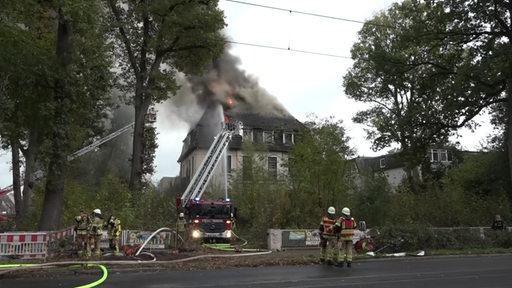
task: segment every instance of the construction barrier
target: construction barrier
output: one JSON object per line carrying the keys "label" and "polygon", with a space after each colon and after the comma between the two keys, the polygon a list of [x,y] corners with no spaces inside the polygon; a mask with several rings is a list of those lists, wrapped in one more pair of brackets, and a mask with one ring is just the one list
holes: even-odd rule
{"label": "construction barrier", "polygon": [[[134,230],[122,230],[121,245],[140,245],[144,243],[153,232],[148,231]],[[162,249],[169,248],[172,242],[171,237],[171,232],[163,231],[158,233],[150,240],[148,242],[145,247],[151,249]]]}
{"label": "construction barrier", "polygon": [[[45,232],[6,232],[0,234],[0,257],[5,256],[17,259],[45,259],[56,251],[60,249],[60,241],[66,241],[73,244],[75,235],[74,227],[69,227],[61,230]],[[153,232],[149,231],[133,230],[123,230],[120,239],[120,245],[140,245],[144,243]],[[168,249],[171,245],[172,241],[170,232],[159,232],[147,243],[145,247],[151,249]],[[104,249],[109,249],[109,239],[105,229],[101,238],[100,247]]]}
{"label": "construction barrier", "polygon": [[0,256],[8,256],[19,259],[45,259],[47,256],[47,250],[49,238],[48,234],[45,232],[12,232],[8,233],[4,233],[0,234]]}
{"label": "construction barrier", "polygon": [[320,240],[320,235],[318,230],[312,229],[269,229],[267,235],[268,245],[268,249],[274,251],[279,251],[286,248],[301,248],[318,247]]}

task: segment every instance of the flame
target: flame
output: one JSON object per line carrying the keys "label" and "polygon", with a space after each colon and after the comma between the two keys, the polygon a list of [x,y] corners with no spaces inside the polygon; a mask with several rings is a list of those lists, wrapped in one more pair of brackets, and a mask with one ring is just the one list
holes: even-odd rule
{"label": "flame", "polygon": [[230,108],[232,108],[233,107],[235,103],[233,98],[231,96],[227,96],[226,99],[225,103],[227,107],[228,106]]}

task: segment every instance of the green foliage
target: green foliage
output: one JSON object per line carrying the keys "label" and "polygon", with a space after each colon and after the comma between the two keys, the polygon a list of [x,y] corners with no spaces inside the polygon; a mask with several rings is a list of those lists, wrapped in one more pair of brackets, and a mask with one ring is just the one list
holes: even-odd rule
{"label": "green foliage", "polygon": [[[247,171],[245,175],[243,170],[237,172],[234,176],[229,194],[234,203],[237,208],[237,215],[235,233],[241,237],[250,240],[251,244],[258,246],[264,247],[266,242],[266,236],[268,228],[286,227],[290,224],[289,211],[291,208],[288,199],[286,183],[268,174],[268,171],[260,166],[255,164],[259,159],[254,159],[250,168],[246,166],[245,169],[250,169],[250,179],[247,178]],[[247,148],[245,151],[245,157],[252,157],[257,158],[257,156]]]}
{"label": "green foliage", "polygon": [[361,171],[360,180],[361,180],[358,184],[352,195],[354,202],[353,211],[357,212],[357,221],[364,220],[368,227],[379,226],[385,225],[389,215],[394,213],[389,209],[392,201],[391,189],[384,175],[379,174],[368,171]]}
{"label": "green foliage", "polygon": [[394,225],[390,226],[385,226],[379,229],[379,233],[375,239],[377,243],[377,249],[381,249],[381,253],[411,252],[421,250],[440,250],[449,249],[453,250],[468,249],[499,248],[506,248],[510,245],[512,237],[512,233],[507,231],[499,232],[493,231],[485,228],[482,236],[480,228],[471,228],[467,227],[453,228],[432,228],[428,226],[414,224],[399,226]]}
{"label": "green foliage", "polygon": [[[291,208],[292,206],[291,217],[297,227],[303,227],[305,221],[311,225],[317,225],[317,218],[324,213],[329,206],[341,207],[354,205],[349,201],[348,192],[352,187],[350,182],[345,178],[351,166],[347,159],[354,154],[347,144],[349,139],[346,135],[341,121],[336,121],[333,117],[322,119],[312,117],[305,124],[307,128],[301,132],[300,138],[290,152],[288,165],[290,173],[289,182],[292,190],[288,193]],[[318,215],[313,218],[304,219],[303,215]]]}
{"label": "green foliage", "polygon": [[[345,93],[352,99],[370,104],[368,109],[357,113],[353,121],[368,125],[367,138],[372,141],[372,147],[378,150],[389,146],[393,143],[400,145],[402,160],[406,163],[409,171],[423,163],[426,150],[434,144],[443,143],[461,127],[474,128],[478,125],[472,119],[486,108],[496,109],[495,122],[508,136],[509,125],[504,125],[511,112],[500,103],[506,103],[510,93],[511,73],[510,13],[509,4],[492,1],[405,1],[393,4],[389,9],[380,13],[366,23],[359,33],[359,38],[352,48],[352,58],[356,61],[344,78]],[[410,188],[415,193],[415,183],[411,181]],[[423,169],[422,174],[428,174],[428,169]],[[504,140],[510,145],[510,137]]]}

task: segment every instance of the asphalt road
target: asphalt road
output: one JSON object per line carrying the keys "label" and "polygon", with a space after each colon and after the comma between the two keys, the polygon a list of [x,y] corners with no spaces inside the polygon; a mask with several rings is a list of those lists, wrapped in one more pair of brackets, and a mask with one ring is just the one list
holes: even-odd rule
{"label": "asphalt road", "polygon": [[[376,287],[434,287],[438,288],[447,287],[453,288],[488,287],[512,287],[512,255],[484,255],[478,256],[416,257],[363,260],[354,262],[352,268],[340,268],[323,265],[293,266],[277,266],[254,268],[239,268],[215,270],[187,271],[170,271],[166,270],[147,272],[122,270],[109,272],[107,279],[99,287],[242,287],[246,288],[253,287],[363,287],[367,288]],[[101,278],[102,274],[98,268],[98,272],[73,275],[67,274],[44,278],[36,278],[0,279],[0,286],[21,288],[28,287],[77,287],[91,283]]]}

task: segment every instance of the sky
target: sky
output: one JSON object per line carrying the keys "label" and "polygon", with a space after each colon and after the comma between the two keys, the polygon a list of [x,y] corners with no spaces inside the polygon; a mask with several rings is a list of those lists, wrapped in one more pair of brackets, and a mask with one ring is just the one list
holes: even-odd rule
{"label": "sky", "polygon": [[[365,109],[364,104],[354,102],[345,96],[342,84],[342,78],[353,62],[350,58],[350,49],[357,40],[357,33],[362,27],[362,22],[370,19],[378,12],[389,7],[395,1],[385,0],[362,0],[358,1],[322,0],[245,0],[241,1],[219,0],[220,9],[224,10],[226,25],[225,33],[232,43],[228,53],[239,59],[239,69],[256,80],[260,87],[282,104],[288,112],[300,121],[305,121],[311,113],[321,118],[332,116],[343,121],[347,136],[351,138],[350,145],[356,149],[358,156],[376,156],[385,154],[387,150],[375,151],[370,150],[371,143],[365,139],[362,125],[354,124],[351,119],[357,111]],[[156,171],[152,179],[156,182],[167,176],[177,176],[179,172],[178,158],[181,151],[182,142],[190,128],[188,123],[170,112],[180,112],[169,108],[173,106],[167,102],[156,106],[157,116],[158,146],[155,161]],[[463,138],[457,139],[465,150],[477,150],[490,129],[487,117],[483,116],[477,119],[483,126],[475,133],[465,130],[461,132]],[[0,187],[11,185],[11,175],[9,162],[10,156],[7,152],[0,151]]]}

